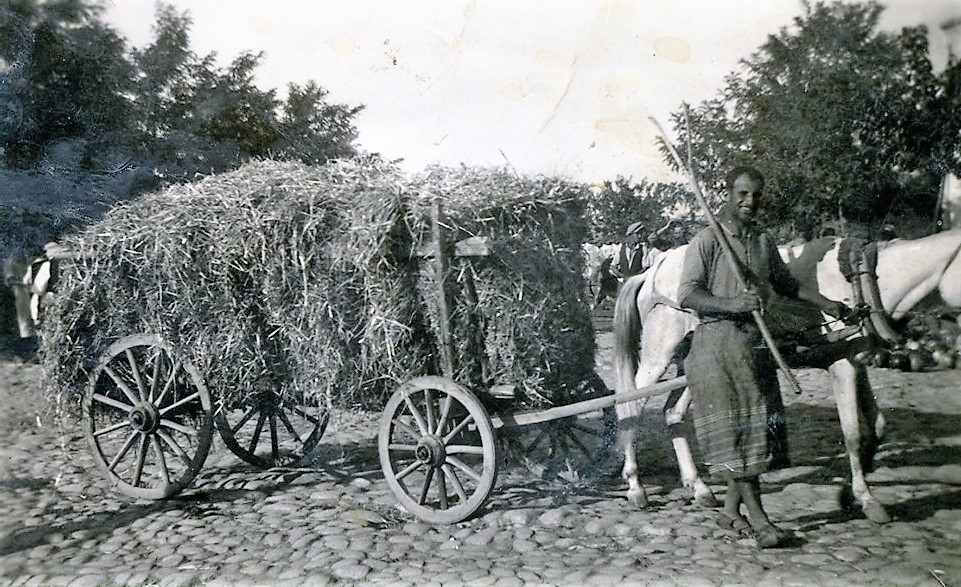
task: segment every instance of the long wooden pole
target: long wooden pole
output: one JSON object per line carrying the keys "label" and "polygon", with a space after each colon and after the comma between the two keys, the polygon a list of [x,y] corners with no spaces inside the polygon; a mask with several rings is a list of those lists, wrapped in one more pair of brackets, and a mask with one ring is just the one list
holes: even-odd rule
{"label": "long wooden pole", "polygon": [[545,422],[588,413],[592,411],[608,408],[615,405],[661,395],[687,386],[687,379],[684,375],[676,378],[660,382],[644,387],[635,389],[623,394],[619,393],[542,410],[513,413],[509,412],[491,416],[491,420],[493,428],[517,428],[532,424]]}
{"label": "long wooden pole", "polygon": [[441,367],[446,377],[453,378],[453,362],[452,339],[450,328],[450,313],[447,296],[446,279],[447,264],[444,254],[444,243],[441,225],[441,217],[442,213],[439,199],[435,198],[432,204],[432,233],[434,262],[435,266],[438,301],[441,356]]}
{"label": "long wooden pole", "polygon": [[[684,163],[674,146],[667,137],[663,129],[652,116],[650,119],[659,130],[662,140],[678,167],[685,171],[695,196],[705,215],[711,228],[718,240],[740,287],[746,289],[748,284],[738,263],[736,255],[722,228],[711,211],[702,192],[692,169]],[[751,313],[758,327],[765,342],[778,366],[784,373],[790,387],[797,394],[801,394],[801,389],[795,377],[778,349],[769,329],[766,324],[760,311],[754,309]],[[687,108],[685,104],[685,118],[687,121]]]}

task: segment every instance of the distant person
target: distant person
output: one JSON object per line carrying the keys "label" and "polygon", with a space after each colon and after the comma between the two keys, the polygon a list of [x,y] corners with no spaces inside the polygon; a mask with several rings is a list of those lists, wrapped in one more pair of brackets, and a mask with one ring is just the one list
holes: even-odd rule
{"label": "distant person", "polygon": [[642,237],[642,224],[638,222],[629,225],[618,252],[616,262],[612,263],[611,273],[619,279],[623,280],[640,273],[644,270],[643,264],[646,247],[646,243]]}

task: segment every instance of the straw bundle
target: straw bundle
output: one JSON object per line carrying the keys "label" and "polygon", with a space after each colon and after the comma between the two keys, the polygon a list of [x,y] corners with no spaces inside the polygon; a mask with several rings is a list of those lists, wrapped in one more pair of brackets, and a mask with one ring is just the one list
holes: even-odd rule
{"label": "straw bundle", "polygon": [[[584,213],[585,187],[556,179],[519,177],[503,170],[462,168],[458,169],[433,168],[415,179],[419,191],[411,206],[412,225],[421,242],[425,240],[427,207],[434,198],[441,199],[444,215],[443,221],[451,242],[476,236],[485,237],[491,254],[482,257],[454,259],[449,267],[448,294],[451,302],[454,379],[476,389],[498,384],[516,385],[520,403],[530,406],[563,403],[580,391],[594,370],[595,343],[590,312],[583,298],[581,243],[587,228]],[[436,342],[440,340],[436,277],[428,271],[422,275],[421,285]]]}
{"label": "straw bundle", "polygon": [[[192,185],[179,185],[113,209],[97,224],[66,241],[82,258],[62,269],[55,299],[45,316],[42,351],[51,386],[70,395],[82,390],[87,372],[103,349],[121,335],[144,331],[162,333],[206,374],[210,386],[222,397],[244,396],[265,388],[324,395],[336,404],[349,405],[367,401],[360,394],[380,394],[426,361],[422,335],[417,332],[416,295],[403,284],[411,278],[408,263],[409,238],[394,225],[402,219],[401,178],[392,167],[375,161],[346,162],[320,167],[266,161],[247,165],[231,173],[210,177]],[[368,377],[383,382],[379,389],[368,384]]]}
{"label": "straw bundle", "polygon": [[490,257],[452,262],[446,282],[454,311],[451,316],[458,381],[478,391],[495,383],[517,383],[526,404],[556,403],[588,379],[593,367],[594,342],[589,313],[581,293],[580,235],[585,234],[579,188],[558,181],[519,179],[498,171],[434,170],[412,180],[381,160],[339,161],[320,167],[267,161],[248,164],[236,171],[154,193],[110,210],[103,220],[64,242],[81,256],[62,268],[54,301],[44,314],[42,354],[50,393],[75,399],[98,356],[119,336],[140,332],[160,332],[198,366],[219,399],[232,400],[269,388],[283,393],[322,394],[332,405],[378,407],[399,382],[417,375],[439,372],[437,276],[419,252],[430,239],[430,205],[438,195],[443,200],[449,244],[473,234],[490,238]]}

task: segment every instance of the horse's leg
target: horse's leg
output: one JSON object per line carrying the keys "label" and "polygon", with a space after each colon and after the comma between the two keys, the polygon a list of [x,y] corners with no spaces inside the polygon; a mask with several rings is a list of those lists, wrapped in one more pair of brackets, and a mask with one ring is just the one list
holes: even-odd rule
{"label": "horse's leg", "polygon": [[879,524],[887,523],[892,519],[883,506],[872,494],[865,478],[866,470],[873,458],[873,450],[878,438],[876,433],[879,425],[883,426],[883,422],[871,392],[866,371],[863,367],[857,367],[849,361],[843,360],[835,363],[829,368],[833,381],[840,424],[851,469],[850,492],[868,519]]}
{"label": "horse's leg", "polygon": [[615,407],[618,417],[618,444],[624,455],[624,464],[622,470],[622,477],[629,483],[626,497],[629,502],[636,507],[645,507],[649,504],[646,491],[639,478],[636,454],[636,432],[638,424],[639,415],[629,415],[628,411],[623,409],[621,404]]}
{"label": "horse's leg", "polygon": [[35,335],[35,331],[32,304],[32,294],[26,286],[16,284],[11,287],[13,292],[19,332],[20,338],[29,338]]}
{"label": "horse's leg", "polygon": [[684,418],[693,399],[689,388],[684,388],[683,392],[679,394],[673,392],[667,401],[664,412],[666,421],[672,436],[672,443],[680,471],[682,484],[693,491],[695,502],[702,507],[711,508],[718,507],[720,504],[707,484],[700,478],[689,442],[686,428],[683,426]]}

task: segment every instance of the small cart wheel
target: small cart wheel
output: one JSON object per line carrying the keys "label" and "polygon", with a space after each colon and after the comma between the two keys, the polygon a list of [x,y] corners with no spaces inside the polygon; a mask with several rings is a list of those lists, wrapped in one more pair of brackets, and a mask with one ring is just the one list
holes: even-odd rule
{"label": "small cart wheel", "polygon": [[140,334],[123,337],[108,347],[91,373],[82,408],[85,432],[97,465],[120,492],[135,498],[160,499],[175,495],[190,483],[199,472],[210,448],[213,432],[210,395],[196,368],[190,363],[177,357],[170,346],[159,335]]}
{"label": "small cart wheel", "polygon": [[271,390],[262,392],[235,402],[226,402],[216,410],[215,422],[221,437],[229,450],[246,462],[261,468],[304,466],[311,461],[319,446],[319,441],[325,430],[329,419],[329,411],[326,400],[318,395],[307,395],[297,392],[282,394]]}
{"label": "small cart wheel", "polygon": [[[616,413],[613,407],[606,407],[595,413],[570,416],[503,430],[501,436],[503,453],[507,462],[528,467],[533,472],[556,470],[564,472],[575,470],[579,473],[599,473],[607,467],[607,462],[598,455],[608,455],[614,446],[617,429]],[[596,373],[591,373],[569,403],[578,403],[614,394]]]}
{"label": "small cart wheel", "polygon": [[486,410],[474,395],[456,383],[442,377],[429,376],[416,378],[402,385],[390,398],[382,416],[379,431],[379,453],[382,470],[389,486],[403,507],[422,520],[432,523],[456,523],[473,515],[487,500],[493,487],[497,472],[494,429]]}

